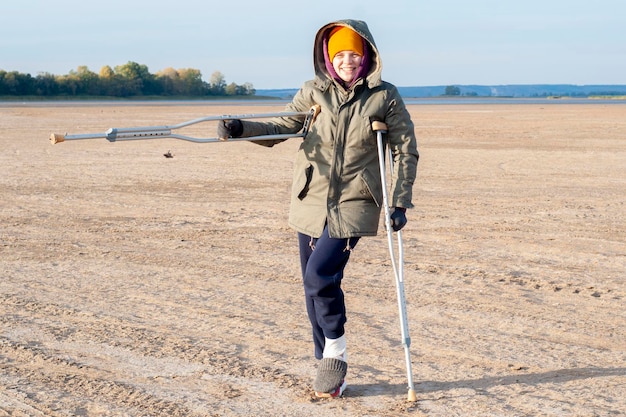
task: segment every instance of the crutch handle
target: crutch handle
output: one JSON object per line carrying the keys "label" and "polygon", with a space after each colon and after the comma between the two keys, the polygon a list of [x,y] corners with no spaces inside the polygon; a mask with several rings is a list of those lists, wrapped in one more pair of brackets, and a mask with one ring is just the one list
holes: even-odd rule
{"label": "crutch handle", "polygon": [[372,121],[372,125],[371,123],[372,129],[376,132],[380,131],[382,132],[386,132],[387,130],[387,126],[384,122],[374,120],[376,121]]}
{"label": "crutch handle", "polygon": [[317,104],[315,104],[310,108],[309,112],[305,118],[302,130],[302,135],[303,139],[307,135],[310,128],[314,122],[321,110],[321,106]]}
{"label": "crutch handle", "polygon": [[312,117],[311,124],[314,122],[318,115],[321,111],[321,106],[318,104],[316,104],[312,106],[310,110],[312,113]]}

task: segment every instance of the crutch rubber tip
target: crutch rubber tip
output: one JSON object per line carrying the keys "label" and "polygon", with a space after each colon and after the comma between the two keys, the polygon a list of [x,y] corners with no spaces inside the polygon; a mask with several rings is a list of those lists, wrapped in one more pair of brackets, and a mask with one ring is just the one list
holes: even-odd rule
{"label": "crutch rubber tip", "polygon": [[64,142],[65,139],[64,135],[60,134],[56,134],[52,133],[50,136],[50,140],[51,144],[55,144],[57,143]]}
{"label": "crutch rubber tip", "polygon": [[409,389],[408,394],[408,401],[411,402],[416,402],[417,400],[416,394],[414,389]]}

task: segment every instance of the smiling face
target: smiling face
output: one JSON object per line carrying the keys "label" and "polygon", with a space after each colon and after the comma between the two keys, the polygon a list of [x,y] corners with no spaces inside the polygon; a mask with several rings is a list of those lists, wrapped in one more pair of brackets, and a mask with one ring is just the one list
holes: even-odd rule
{"label": "smiling face", "polygon": [[347,50],[338,52],[334,57],[332,61],[333,68],[337,74],[344,82],[349,83],[353,81],[357,74],[363,58],[361,55],[353,51]]}

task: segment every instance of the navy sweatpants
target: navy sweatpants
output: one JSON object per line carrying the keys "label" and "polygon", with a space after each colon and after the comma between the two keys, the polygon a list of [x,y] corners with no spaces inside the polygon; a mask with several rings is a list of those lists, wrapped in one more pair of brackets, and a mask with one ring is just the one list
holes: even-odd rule
{"label": "navy sweatpants", "polygon": [[346,313],[344,301],[344,296],[341,286],[344,270],[350,256],[350,251],[357,243],[360,238],[340,239],[330,238],[326,227],[321,235],[317,240],[298,232],[301,265],[308,317],[311,323],[315,348],[315,357],[321,360],[325,343],[325,337],[332,339],[340,337],[344,334],[344,325],[346,321]]}

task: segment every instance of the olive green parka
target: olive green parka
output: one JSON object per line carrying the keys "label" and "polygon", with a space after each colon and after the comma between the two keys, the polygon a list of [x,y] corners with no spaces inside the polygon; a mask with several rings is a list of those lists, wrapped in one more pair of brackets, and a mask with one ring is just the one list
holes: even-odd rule
{"label": "olive green parka", "polygon": [[[296,157],[291,195],[289,225],[298,232],[318,238],[327,224],[329,236],[333,238],[344,238],[377,235],[382,205],[382,189],[378,158],[376,135],[371,126],[373,120],[386,122],[388,130],[386,136],[394,158],[394,170],[391,180],[390,206],[412,208],[412,190],[417,170],[418,154],[414,128],[408,112],[395,86],[381,79],[381,59],[373,38],[365,22],[354,20],[341,20],[324,25],[316,34],[314,46],[314,58],[315,78],[303,85],[285,110],[291,112],[306,112],[314,105],[321,105],[321,110],[300,146]],[[350,27],[364,38],[369,46],[370,66],[368,74],[347,89],[330,75],[325,65],[324,44],[328,32],[338,25]],[[278,118],[265,122],[243,121],[243,136],[254,136],[266,134],[295,133],[302,129],[303,121],[298,118]],[[256,142],[266,146],[272,146],[279,141]]]}

